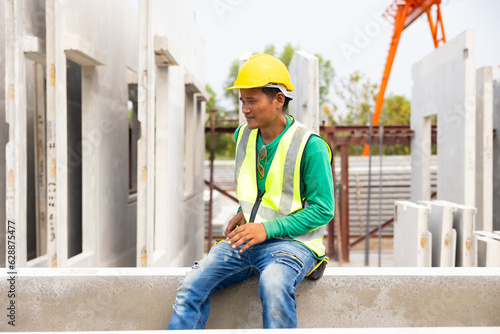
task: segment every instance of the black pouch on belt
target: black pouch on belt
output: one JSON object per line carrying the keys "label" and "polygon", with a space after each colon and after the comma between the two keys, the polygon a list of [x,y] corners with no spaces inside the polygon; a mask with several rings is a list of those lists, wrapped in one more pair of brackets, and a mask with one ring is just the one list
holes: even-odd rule
{"label": "black pouch on belt", "polygon": [[324,272],[329,260],[329,258],[325,256],[325,258],[321,260],[318,260],[318,262],[311,272],[306,275],[306,278],[313,280],[317,280],[323,276]]}

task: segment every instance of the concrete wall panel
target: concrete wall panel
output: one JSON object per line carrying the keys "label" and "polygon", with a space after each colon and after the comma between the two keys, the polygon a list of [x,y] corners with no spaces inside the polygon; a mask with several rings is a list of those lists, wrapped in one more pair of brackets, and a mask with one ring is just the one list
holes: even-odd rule
{"label": "concrete wall panel", "polygon": [[203,216],[193,209],[192,199],[202,202],[202,170],[194,164],[200,162],[201,153],[196,149],[204,146],[204,136],[196,136],[196,131],[203,128],[198,123],[204,115],[204,106],[197,101],[204,99],[204,46],[192,18],[183,1],[178,0],[170,1],[145,0],[140,2],[139,32],[141,45],[139,59],[139,119],[143,126],[138,148],[139,164],[142,174],[140,178],[145,178],[147,169],[147,183],[140,182],[138,188],[138,248],[137,263],[143,266],[186,266],[202,256],[203,238]]}
{"label": "concrete wall panel", "polygon": [[166,255],[160,262],[153,263],[157,266],[185,266],[183,256],[179,253],[186,246],[184,242],[185,238],[183,200],[184,150],[184,120],[185,106],[184,69],[180,66],[172,66],[167,69],[162,69],[157,72],[158,81],[156,94],[157,98],[156,139],[156,164],[155,231],[155,248],[165,251]]}
{"label": "concrete wall panel", "polygon": [[[47,247],[48,254],[44,261],[37,261],[36,265],[63,266],[129,266],[135,263],[137,224],[128,214],[139,209],[134,205],[135,196],[129,196],[129,161],[127,104],[129,83],[144,83],[144,73],[139,73],[139,13],[128,0],[90,1],[25,0],[14,5],[8,20],[0,21],[4,32],[0,37],[1,49],[9,49],[11,64],[18,64],[9,67],[2,54],[0,70],[6,78],[5,67],[15,73],[16,108],[23,112],[10,113],[10,124],[16,127],[11,139],[11,157],[8,164],[0,164],[0,214],[6,216],[6,203],[10,203],[18,224],[20,236],[25,236],[26,195],[24,178],[33,179],[32,173],[25,170],[33,161],[30,152],[34,151],[32,134],[34,102],[19,98],[26,89],[33,91],[23,83],[27,74],[29,84],[33,75],[31,67],[32,61],[47,62],[47,172],[50,186],[47,217],[50,236]],[[204,44],[189,11],[182,0],[168,1],[145,0],[141,4],[150,3],[152,9],[146,20],[152,19],[147,35],[152,41],[156,35],[167,38],[172,48],[178,51],[180,65],[168,70],[169,75],[163,88],[169,88],[156,97],[164,98],[167,112],[160,115],[159,148],[166,149],[158,154],[161,177],[169,179],[157,203],[162,223],[168,217],[168,222],[156,228],[160,234],[149,239],[154,247],[156,237],[159,246],[167,244],[167,233],[174,242],[181,243],[192,230],[202,236],[203,217],[189,200],[199,201],[204,186],[202,168],[203,151],[194,148],[204,147],[204,135],[193,135],[187,149],[193,153],[193,162],[201,164],[188,170],[192,174],[189,199],[183,197],[183,159],[184,142],[183,123],[172,120],[183,119],[185,93],[185,76],[189,74],[196,113],[191,119],[189,126],[196,131],[203,130],[204,108]],[[68,129],[67,86],[72,78],[67,78],[66,69],[68,59],[81,66],[82,74],[82,124]],[[81,191],[82,239],[82,253],[68,260],[68,246],[78,242],[79,236],[68,240],[70,204],[67,196],[74,190]],[[192,242],[168,248],[175,259],[178,251],[185,250],[186,257],[181,256],[177,266],[202,256],[202,237],[195,237]],[[0,156],[5,157],[5,145],[8,139],[4,93],[1,97],[0,122]],[[74,189],[67,181],[72,162],[82,165],[82,189]],[[6,200],[6,168],[9,164],[16,167],[13,180],[21,185],[13,190],[10,202]],[[70,152],[67,147],[68,133],[82,132],[80,147]],[[5,31],[7,21],[17,37],[12,39],[10,48],[5,46],[5,36],[15,36]],[[155,87],[148,82],[144,88],[154,90],[148,116],[154,115]],[[143,174],[155,181],[153,168],[145,175],[141,167],[137,174],[142,181]],[[153,148],[149,166],[155,166],[154,139],[147,148]],[[154,220],[154,196],[147,208]],[[26,56],[30,58],[30,67],[25,71],[23,48]],[[6,18],[5,7],[7,3],[1,3],[0,15]],[[193,224],[183,224],[187,211]],[[155,78],[154,71],[145,71],[147,77]],[[155,131],[155,122],[150,122],[149,129]],[[26,108],[30,113],[27,118],[23,115]],[[24,259],[25,253],[21,247],[20,256]],[[3,262],[5,247],[1,246]],[[3,223],[0,235],[5,235]],[[21,20],[9,20],[20,16]],[[5,92],[3,81],[0,88]]]}
{"label": "concrete wall panel", "polygon": [[[136,56],[126,56],[138,46],[137,34],[128,34],[128,27],[138,27],[137,10],[135,17],[128,1],[114,0],[104,2],[100,1],[84,2],[75,1],[65,2],[62,7],[65,11],[64,32],[81,38],[90,43],[98,52],[104,65],[95,67],[93,73],[93,79],[90,83],[94,96],[92,115],[93,119],[92,125],[86,128],[83,135],[91,151],[85,158],[94,160],[95,169],[91,171],[91,180],[95,183],[94,194],[88,194],[87,200],[95,199],[94,216],[90,221],[94,221],[96,229],[94,236],[96,240],[97,262],[99,266],[120,266],[131,265],[135,249],[135,222],[131,222],[127,217],[128,189],[128,168],[122,168],[128,165],[128,119],[127,110],[128,90],[126,74],[130,63]],[[123,258],[123,254],[129,254],[130,259]],[[99,13],[99,20],[95,19],[96,13]]]}
{"label": "concrete wall panel", "polygon": [[295,51],[289,65],[289,70],[292,83],[295,89],[293,93],[294,99],[290,102],[289,107],[290,114],[294,116],[302,123],[317,133],[319,133],[319,65],[317,57],[299,49],[299,51]]}
{"label": "concrete wall panel", "polygon": [[476,102],[475,35],[474,31],[465,31],[414,65],[412,72],[413,80],[411,126],[415,133],[411,148],[412,156],[412,188],[412,201],[428,200],[430,196],[428,189],[427,168],[430,150],[430,116],[438,114],[438,175],[437,198],[473,206],[475,205],[475,124]]}
{"label": "concrete wall panel", "polygon": [[82,129],[69,129],[69,131],[82,131],[81,149],[74,154],[83,166],[83,252],[88,258],[84,260],[76,258],[66,264],[64,251],[65,243],[65,190],[64,177],[66,156],[58,151],[57,156],[58,170],[58,207],[57,212],[58,226],[57,265],[76,265],[125,266],[134,263],[124,257],[124,253],[131,257],[135,251],[135,236],[136,226],[130,222],[127,215],[128,197],[128,167],[128,128],[127,105],[128,96],[127,75],[128,60],[127,53],[138,45],[136,35],[128,33],[127,27],[137,27],[137,14],[132,16],[129,2],[122,0],[103,1],[99,1],[59,1],[51,5],[47,21],[48,58],[55,67],[56,81],[56,101],[52,98],[53,91],[48,92],[48,109],[56,109],[56,115],[49,119],[49,125],[57,124],[57,147],[64,151],[65,123],[65,96],[64,91],[67,79],[61,70],[65,68],[66,59],[70,59],[82,65]]}
{"label": "concrete wall panel", "polygon": [[[5,99],[6,95],[5,90],[5,79],[0,80],[0,216],[2,220],[0,224],[0,266],[5,267],[5,249],[6,251],[5,242],[5,234],[6,226],[3,222],[6,218],[6,161],[5,148],[8,141],[9,131],[8,124],[6,123],[5,104]],[[5,50],[5,19],[1,19],[0,22],[0,50]],[[5,2],[0,2],[0,17],[5,18]],[[0,52],[0,64],[5,64],[5,52]],[[0,66],[0,78],[5,78],[5,66]]]}
{"label": "concrete wall panel", "polygon": [[478,236],[478,267],[500,267],[500,256],[497,255],[500,254],[500,241],[492,238],[482,236]]}
{"label": "concrete wall panel", "polygon": [[[484,326],[500,326],[500,311],[498,307],[500,276],[500,268],[327,268],[323,277],[318,281],[303,280],[296,291],[298,328],[437,327]],[[164,330],[168,324],[179,280],[189,268],[60,269],[24,269],[17,277],[17,287],[21,292],[16,300],[17,321],[15,329],[21,331]],[[216,293],[211,299],[211,311],[206,329],[223,329],[262,328],[261,305],[258,295],[258,279],[254,278]],[[5,268],[0,273],[0,289],[8,292],[9,285]],[[12,331],[6,320],[0,323],[0,331]],[[8,305],[9,301],[6,293],[0,295],[0,305]]]}
{"label": "concrete wall panel", "polygon": [[476,169],[476,207],[478,210],[476,216],[476,229],[491,232],[493,231],[493,135],[493,99],[492,76],[492,67],[484,67],[476,70]]}
{"label": "concrete wall panel", "polygon": [[204,42],[195,25],[192,14],[182,0],[165,1],[159,0],[151,0],[154,9],[152,17],[155,36],[162,36],[167,37],[169,46],[171,46],[173,52],[180,57],[181,65],[185,68],[186,72],[195,75],[197,81],[201,83],[205,83],[204,70],[205,59],[204,56]]}
{"label": "concrete wall panel", "polygon": [[31,0],[24,0],[24,13],[23,28],[25,36],[34,36],[40,39],[45,42],[45,31],[46,27],[45,12],[45,1]]}

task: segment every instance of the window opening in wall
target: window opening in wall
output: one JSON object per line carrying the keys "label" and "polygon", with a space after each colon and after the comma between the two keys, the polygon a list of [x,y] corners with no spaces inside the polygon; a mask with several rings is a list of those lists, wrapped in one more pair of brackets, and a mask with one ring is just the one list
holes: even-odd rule
{"label": "window opening in wall", "polygon": [[129,160],[129,193],[132,194],[137,192],[137,142],[139,138],[139,131],[140,129],[137,116],[138,112],[137,93],[137,84],[129,84],[129,99],[127,104],[128,116]]}
{"label": "window opening in wall", "polygon": [[428,178],[430,182],[429,189],[430,187],[430,198],[435,200],[437,193],[436,194],[437,186],[437,176],[438,178],[437,171],[433,173],[432,161],[437,158],[438,142],[436,135],[436,131],[432,130],[437,128],[437,115],[436,114],[429,116],[425,117],[425,122],[431,123],[425,128],[431,132],[425,137],[429,138],[430,143],[425,143],[425,145],[429,145],[428,151],[430,155],[430,164],[428,172],[429,174]]}
{"label": "window opening in wall", "polygon": [[[431,137],[432,139],[432,129],[433,127],[437,127],[437,114],[430,116],[431,126]],[[432,145],[431,143],[431,155],[437,155],[437,140],[432,141],[431,139]]]}
{"label": "window opening in wall", "polygon": [[42,64],[26,59],[26,100],[27,140],[26,144],[27,154],[27,166],[26,170],[27,176],[27,213],[27,226],[26,230],[27,234],[27,261],[32,260],[47,253],[46,203],[46,182],[45,125],[46,113],[45,98],[46,94],[45,77],[45,69]]}
{"label": "window opening in wall", "polygon": [[82,149],[81,145],[82,139],[82,67],[74,62],[67,60],[67,133],[68,175],[68,242],[68,257],[72,257],[82,252],[82,170]]}

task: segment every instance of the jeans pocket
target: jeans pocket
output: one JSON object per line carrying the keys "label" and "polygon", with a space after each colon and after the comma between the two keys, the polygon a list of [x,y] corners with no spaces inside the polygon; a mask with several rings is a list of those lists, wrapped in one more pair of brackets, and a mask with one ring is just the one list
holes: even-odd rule
{"label": "jeans pocket", "polygon": [[304,264],[302,260],[296,256],[290,253],[283,251],[279,251],[272,253],[272,255],[275,259],[276,257],[276,262],[287,265],[296,271],[299,276],[304,267]]}

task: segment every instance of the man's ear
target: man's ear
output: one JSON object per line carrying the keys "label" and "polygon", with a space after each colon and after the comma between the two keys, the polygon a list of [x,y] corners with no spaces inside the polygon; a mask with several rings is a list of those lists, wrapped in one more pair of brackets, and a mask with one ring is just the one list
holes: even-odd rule
{"label": "man's ear", "polygon": [[283,93],[282,92],[278,92],[275,97],[275,100],[278,105],[277,106],[277,107],[282,108],[285,102],[285,97]]}

